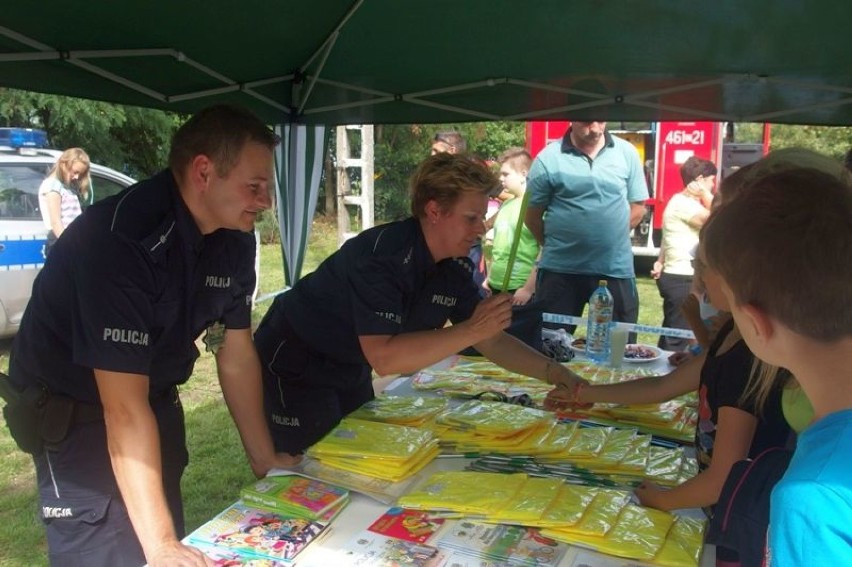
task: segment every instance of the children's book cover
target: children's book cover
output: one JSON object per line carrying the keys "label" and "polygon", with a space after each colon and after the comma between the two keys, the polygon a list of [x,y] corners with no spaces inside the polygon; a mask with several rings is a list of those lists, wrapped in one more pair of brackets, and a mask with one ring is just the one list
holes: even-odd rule
{"label": "children's book cover", "polygon": [[326,528],[323,523],[302,518],[289,518],[276,513],[259,510],[237,502],[226,509],[214,518],[190,534],[188,540],[190,544],[205,544],[214,546],[243,555],[268,558],[285,561],[291,560]]}
{"label": "children's book cover", "polygon": [[244,555],[230,549],[195,542],[191,544],[205,554],[213,563],[214,567],[289,567],[293,563],[266,558]]}
{"label": "children's book cover", "polygon": [[349,493],[347,489],[298,475],[290,474],[269,476],[254,482],[241,490],[240,494],[245,503],[282,512],[289,515],[295,515],[312,519],[321,519],[328,510],[339,504],[348,497]]}
{"label": "children's book cover", "polygon": [[461,520],[452,523],[437,540],[436,545],[440,548],[492,560],[499,565],[503,562],[514,566],[533,567],[556,567],[567,551],[568,545],[541,535],[538,529],[513,525],[491,524]]}
{"label": "children's book cover", "polygon": [[396,507],[391,507],[367,528],[369,530],[379,534],[418,543],[425,543],[443,524],[445,519],[430,517],[426,512]]}

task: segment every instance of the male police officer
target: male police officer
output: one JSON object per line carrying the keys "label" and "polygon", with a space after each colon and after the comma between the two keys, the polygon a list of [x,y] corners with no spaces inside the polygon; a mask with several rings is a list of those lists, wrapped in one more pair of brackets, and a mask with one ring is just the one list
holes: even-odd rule
{"label": "male police officer", "polygon": [[175,133],[169,158],[169,169],[89,208],[59,239],[37,280],[11,354],[10,379],[20,398],[5,409],[11,432],[33,454],[52,564],[77,565],[213,565],[202,553],[179,542],[184,533],[180,479],[187,461],[183,413],[175,387],[188,379],[198,353],[194,341],[206,328],[205,343],[215,352],[220,383],[255,475],[264,475],[270,468],[292,466],[298,458],[275,452],[263,413],[259,363],[250,332],[251,295],[255,284],[253,227],[258,213],[270,206],[269,187],[272,183],[274,134],[252,114],[233,106],[215,106],[199,112]]}

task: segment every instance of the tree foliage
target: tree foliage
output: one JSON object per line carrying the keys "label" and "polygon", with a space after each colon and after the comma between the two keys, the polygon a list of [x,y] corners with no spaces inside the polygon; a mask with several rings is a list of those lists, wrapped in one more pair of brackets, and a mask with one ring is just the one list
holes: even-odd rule
{"label": "tree foliage", "polygon": [[[852,146],[852,127],[832,127],[804,125],[772,124],[770,128],[770,150],[774,150],[791,147],[798,147],[807,148],[837,159],[842,159]],[[762,141],[763,124],[745,123],[736,124],[736,141],[750,143]]]}
{"label": "tree foliage", "polygon": [[837,159],[842,159],[852,146],[852,127],[824,127],[804,125],[773,125],[771,139],[771,150],[789,147],[803,147],[811,149]]}
{"label": "tree foliage", "polygon": [[386,125],[377,127],[375,141],[375,178],[374,186],[376,219],[391,220],[406,217],[409,213],[408,180],[419,163],[429,154],[434,135],[438,131],[456,130],[466,137],[468,152],[492,162],[501,152],[510,147],[524,145],[524,124],[515,122],[492,122],[490,123],[444,124],[422,125],[418,124],[398,125]]}
{"label": "tree foliage", "polygon": [[[75,146],[83,147],[93,160],[138,178],[149,176],[166,165],[170,139],[185,117],[162,111],[83,99],[0,88],[0,125],[39,128],[46,129],[51,146],[60,149]],[[457,130],[466,137],[469,152],[492,162],[508,147],[525,145],[525,124],[520,122],[481,122],[454,124],[414,124],[377,126],[375,141],[375,216],[378,221],[394,220],[409,215],[408,180],[419,162],[428,155],[434,134],[446,130]],[[773,125],[771,131],[771,149],[795,146],[806,147],[839,159],[852,147],[852,127],[834,127],[787,125]],[[739,142],[760,142],[762,133],[762,124],[736,124],[735,139]],[[357,191],[360,181],[354,175],[353,186]],[[335,150],[332,142],[330,148],[333,160]]]}
{"label": "tree foliage", "polygon": [[120,171],[137,178],[146,177],[165,167],[172,134],[183,120],[180,116],[162,111],[77,98],[0,88],[0,126],[39,128],[46,131],[51,146],[55,148],[82,147],[93,161]]}

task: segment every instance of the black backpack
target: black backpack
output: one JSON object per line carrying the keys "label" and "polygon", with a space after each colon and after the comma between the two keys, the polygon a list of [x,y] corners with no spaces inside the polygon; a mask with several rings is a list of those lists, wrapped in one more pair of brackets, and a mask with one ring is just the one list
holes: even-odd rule
{"label": "black backpack", "polygon": [[772,489],[785,473],[792,456],[792,451],[779,447],[765,450],[753,459],[741,460],[733,465],[724,485],[718,502],[708,528],[707,542],[739,552],[741,567],[762,567],[765,552],[767,531],[769,523],[769,506]]}

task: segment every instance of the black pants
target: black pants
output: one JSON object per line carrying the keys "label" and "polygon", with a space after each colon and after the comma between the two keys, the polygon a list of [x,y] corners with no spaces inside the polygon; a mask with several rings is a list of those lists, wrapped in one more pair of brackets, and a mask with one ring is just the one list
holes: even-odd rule
{"label": "black pants", "polygon": [[[537,277],[535,297],[549,313],[577,316],[581,316],[590,296],[598,286],[599,279],[607,279],[607,286],[614,299],[613,320],[619,322],[636,323],[638,319],[639,303],[635,278],[621,279],[598,275],[587,275],[565,274],[539,269]],[[555,329],[566,326],[554,323],[544,323],[546,328]],[[627,340],[632,343],[636,341],[636,334],[631,332]],[[568,326],[567,331],[573,334],[576,326]]]}
{"label": "black pants", "polygon": [[255,333],[255,342],[262,365],[264,389],[264,409],[276,450],[298,455],[323,437],[337,425],[341,419],[374,397],[370,367],[365,364],[349,364],[335,360],[312,349],[298,338],[282,317],[278,317],[274,326],[269,318]]}
{"label": "black pants", "polygon": [[[663,272],[656,281],[660,295],[663,299],[663,312],[664,316],[662,326],[681,329],[690,329],[681,308],[690,292],[693,276],[670,274]],[[666,350],[679,351],[685,350],[689,345],[689,339],[660,336],[658,346]]]}
{"label": "black pants", "polygon": [[[145,558],[129,518],[127,510],[118,488],[108,453],[105,423],[101,420],[72,426],[65,440],[54,450],[45,450],[34,456],[39,494],[40,515],[46,527],[50,563],[55,566],[76,567],[99,565],[138,567],[145,563]],[[185,441],[184,413],[175,389],[171,397],[163,397],[151,402],[159,429],[165,494],[178,538],[183,538],[185,532],[180,483],[188,458]]]}

